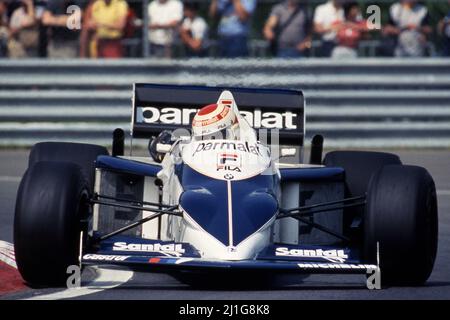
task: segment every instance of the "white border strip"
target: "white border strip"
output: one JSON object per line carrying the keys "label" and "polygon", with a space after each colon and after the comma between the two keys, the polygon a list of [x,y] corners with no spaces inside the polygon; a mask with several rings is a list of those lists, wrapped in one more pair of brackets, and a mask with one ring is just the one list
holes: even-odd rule
{"label": "white border strip", "polygon": [[[74,298],[99,292],[107,289],[111,289],[119,286],[129,281],[133,277],[134,273],[133,271],[120,269],[115,269],[109,266],[103,268],[99,265],[90,267],[97,275],[96,279],[79,288],[72,288],[49,294],[40,295],[26,299],[24,300],[52,300]],[[13,244],[0,240],[0,261],[1,261],[17,269],[17,265],[16,264]]]}
{"label": "white border strip", "polygon": [[441,190],[437,190],[436,192],[438,196],[450,196],[450,189],[443,189]]}
{"label": "white border strip", "polygon": [[111,289],[119,286],[125,283],[130,280],[133,276],[134,272],[129,270],[111,269],[111,267],[107,267],[103,268],[100,266],[91,266],[92,269],[97,275],[96,279],[91,282],[86,286],[82,286],[78,288],[71,288],[58,292],[36,296],[24,300],[54,300],[75,298],[81,296],[88,295],[100,292],[104,290]]}

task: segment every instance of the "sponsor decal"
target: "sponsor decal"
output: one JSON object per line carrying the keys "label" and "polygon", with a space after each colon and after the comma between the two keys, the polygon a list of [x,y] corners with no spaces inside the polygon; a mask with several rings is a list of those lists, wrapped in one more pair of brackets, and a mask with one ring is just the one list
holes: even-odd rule
{"label": "sponsor decal", "polygon": [[224,179],[229,180],[233,180],[234,179],[234,175],[233,175],[229,173],[228,173],[224,175]]}
{"label": "sponsor decal", "polygon": [[307,258],[322,258],[332,262],[343,263],[349,256],[345,254],[344,250],[333,250],[311,249],[290,249],[286,247],[277,247],[275,250],[275,255],[278,256],[302,257]]}
{"label": "sponsor decal", "polygon": [[376,265],[354,264],[332,263],[299,263],[298,266],[303,269],[357,269],[372,270],[377,268],[377,266]]}
{"label": "sponsor decal", "polygon": [[237,248],[234,246],[228,246],[227,249],[228,252],[231,253],[237,252]]}
{"label": "sponsor decal", "polygon": [[83,259],[87,260],[104,261],[124,261],[130,257],[130,256],[109,255],[92,254],[87,254],[83,256]]}
{"label": "sponsor decal", "polygon": [[239,158],[237,154],[227,153],[219,153],[218,156],[218,164],[221,165],[232,164],[234,165],[239,163]]}
{"label": "sponsor decal", "polygon": [[[173,107],[159,108],[151,106],[147,106],[143,107],[137,107],[137,112],[136,123],[158,124],[179,125],[190,125],[195,114],[197,113],[198,109],[188,108],[177,108]],[[249,122],[250,126],[256,128],[279,129],[288,129],[293,130],[297,129],[297,125],[295,123],[296,114],[288,111],[280,113],[281,112],[263,112],[257,108],[252,111],[240,111],[241,115]]]}
{"label": "sponsor decal", "polygon": [[217,159],[217,171],[223,170],[230,171],[234,171],[241,172],[241,159],[238,154],[234,153],[219,153]]}
{"label": "sponsor decal", "polygon": [[162,260],[159,258],[150,258],[149,261],[149,263],[154,264],[156,264],[160,262]]}
{"label": "sponsor decal", "polygon": [[251,144],[247,142],[220,141],[218,142],[202,142],[197,144],[193,156],[194,156],[198,153],[206,151],[233,151],[235,150],[247,153],[250,153],[258,156],[262,156],[258,144]]}
{"label": "sponsor decal", "polygon": [[168,255],[180,256],[186,252],[183,248],[182,244],[174,244],[176,243],[166,244],[157,243],[151,244],[135,244],[131,243],[129,244],[125,242],[115,242],[113,247],[113,251],[141,252],[154,252],[163,254]]}

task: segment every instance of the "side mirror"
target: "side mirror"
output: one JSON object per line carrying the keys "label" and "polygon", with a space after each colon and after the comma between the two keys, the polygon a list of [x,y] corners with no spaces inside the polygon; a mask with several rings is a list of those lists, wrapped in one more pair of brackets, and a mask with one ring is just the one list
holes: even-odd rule
{"label": "side mirror", "polygon": [[281,157],[284,157],[295,156],[297,152],[296,148],[281,148],[281,152],[280,153]]}
{"label": "side mirror", "polygon": [[157,143],[156,146],[156,151],[159,153],[169,153],[172,147],[172,145],[171,144],[167,144]]}
{"label": "side mirror", "polygon": [[161,163],[164,157],[164,155],[170,151],[172,144],[171,145],[172,136],[171,132],[167,130],[163,130],[157,137],[150,140],[149,142],[148,149],[151,156],[156,162]]}

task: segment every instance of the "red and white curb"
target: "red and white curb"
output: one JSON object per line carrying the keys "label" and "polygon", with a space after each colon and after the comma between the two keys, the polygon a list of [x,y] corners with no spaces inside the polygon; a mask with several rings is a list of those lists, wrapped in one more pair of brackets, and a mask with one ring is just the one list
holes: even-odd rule
{"label": "red and white curb", "polygon": [[16,260],[15,262],[14,248],[13,244],[0,240],[0,261],[1,261],[14,268],[17,269]]}
{"label": "red and white curb", "polygon": [[4,241],[0,241],[0,296],[26,290],[28,287],[24,283],[17,269],[14,252],[14,248],[12,244]]}

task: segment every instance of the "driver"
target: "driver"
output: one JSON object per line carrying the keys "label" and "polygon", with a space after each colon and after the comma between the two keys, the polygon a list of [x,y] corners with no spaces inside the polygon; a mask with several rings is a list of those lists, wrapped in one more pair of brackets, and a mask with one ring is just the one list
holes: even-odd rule
{"label": "driver", "polygon": [[232,107],[232,102],[227,103],[227,101],[221,101],[220,103],[207,105],[199,110],[195,116],[192,123],[192,130],[194,139],[197,140],[223,139],[232,140],[239,140],[239,121],[237,116]]}
{"label": "driver", "polygon": [[[194,117],[192,124],[193,139],[197,141],[202,140],[222,139],[231,140],[240,140],[239,125],[239,120],[232,106],[232,101],[224,100],[216,104],[211,104],[204,107],[199,110]],[[157,151],[157,146],[159,143],[166,144],[173,144],[172,134],[170,131],[164,130],[157,137],[150,141],[148,150],[151,156],[156,162],[161,163],[164,158],[165,154]]]}

